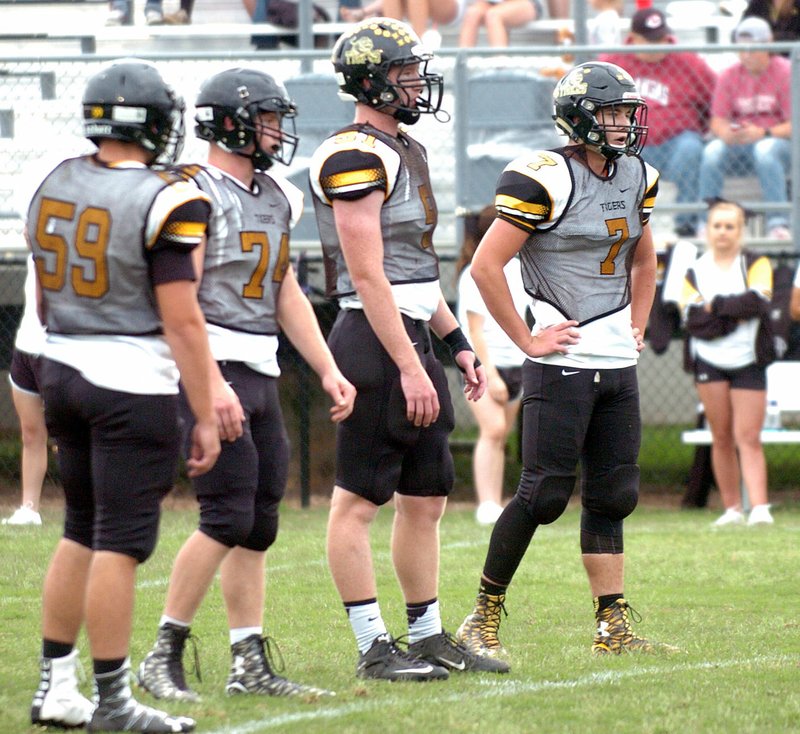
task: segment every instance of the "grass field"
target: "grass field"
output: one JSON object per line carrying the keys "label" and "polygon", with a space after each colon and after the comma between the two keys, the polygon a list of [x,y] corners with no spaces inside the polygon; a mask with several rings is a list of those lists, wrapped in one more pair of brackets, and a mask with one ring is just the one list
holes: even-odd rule
{"label": "grass field", "polygon": [[[229,663],[226,626],[217,585],[212,589],[192,628],[200,639],[202,682],[193,681],[204,701],[196,706],[169,705],[164,708],[196,717],[199,732],[241,734],[265,732],[404,732],[576,732],[800,732],[800,506],[777,507],[775,527],[710,531],[715,512],[685,512],[641,506],[627,523],[627,596],[643,618],[637,629],[643,635],[680,646],[682,653],[670,656],[629,656],[595,659],[589,655],[594,619],[578,548],[579,511],[572,507],[555,525],[539,529],[510,591],[500,635],[512,655],[512,672],[506,676],[456,674],[448,681],[429,684],[366,682],[354,678],[356,654],[349,626],[328,574],[324,556],[325,508],[284,509],[278,543],[270,552],[265,630],[279,642],[289,677],[335,690],[336,698],[312,704],[294,700],[225,696],[223,689]],[[46,510],[42,529],[0,528],[0,733],[13,734],[36,731],[28,724],[29,704],[38,679],[40,584],[61,527],[58,506]],[[445,625],[453,631],[471,607],[490,531],[474,524],[471,507],[450,507],[442,524],[442,565],[441,600]],[[172,508],[164,512],[160,545],[139,575],[132,659],[136,665],[151,645],[164,598],[172,558],[197,521],[195,511]],[[405,633],[402,601],[392,574],[388,550],[391,509],[382,512],[373,535],[383,611],[392,632]],[[84,637],[79,642],[86,671],[91,665]]]}

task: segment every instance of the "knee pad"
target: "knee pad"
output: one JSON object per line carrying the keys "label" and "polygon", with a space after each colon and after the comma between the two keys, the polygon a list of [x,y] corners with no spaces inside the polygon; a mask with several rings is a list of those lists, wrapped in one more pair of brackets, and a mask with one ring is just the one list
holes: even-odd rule
{"label": "knee pad", "polygon": [[276,507],[274,512],[262,515],[257,514],[249,537],[243,542],[238,544],[249,550],[263,552],[269,549],[276,539],[278,531],[278,515]]}
{"label": "knee pad", "polygon": [[517,492],[518,496],[524,503],[528,513],[538,526],[552,523],[562,515],[567,506],[575,485],[575,475],[557,476],[538,476],[532,471],[526,468],[522,473]]}
{"label": "knee pad", "polygon": [[254,520],[252,506],[246,506],[236,507],[227,503],[217,496],[214,502],[201,503],[199,530],[213,540],[230,548],[245,543],[253,530]]}
{"label": "knee pad", "polygon": [[613,469],[604,477],[587,482],[583,500],[583,506],[590,514],[600,516],[612,521],[621,521],[632,513],[638,503],[639,487],[639,467],[635,464],[624,464]]}
{"label": "knee pad", "polygon": [[65,511],[65,516],[63,537],[78,544],[91,549],[93,545],[94,526],[94,513],[93,509],[70,507],[68,504]]}

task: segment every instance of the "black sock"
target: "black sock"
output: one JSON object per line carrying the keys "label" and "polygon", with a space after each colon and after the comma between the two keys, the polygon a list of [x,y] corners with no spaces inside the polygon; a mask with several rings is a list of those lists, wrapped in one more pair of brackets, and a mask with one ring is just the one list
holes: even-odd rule
{"label": "black sock", "polygon": [[64,657],[70,654],[74,648],[73,644],[58,642],[47,639],[43,639],[42,644],[42,657],[47,658],[59,658]]}
{"label": "black sock", "polygon": [[107,660],[93,659],[93,671],[96,676],[109,674],[120,670],[125,663],[125,658],[118,659],[111,659]]}
{"label": "black sock", "polygon": [[508,586],[495,584],[482,579],[479,590],[479,593],[495,596],[504,595]]}
{"label": "black sock", "polygon": [[598,612],[602,610],[612,606],[617,600],[625,598],[623,593],[616,594],[602,595],[598,597]]}

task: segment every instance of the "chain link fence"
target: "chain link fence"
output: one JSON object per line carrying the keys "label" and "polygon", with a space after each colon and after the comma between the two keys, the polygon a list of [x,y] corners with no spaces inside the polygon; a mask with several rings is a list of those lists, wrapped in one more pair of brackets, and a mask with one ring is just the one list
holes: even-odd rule
{"label": "chain link fence", "polygon": [[[491,201],[495,178],[506,162],[526,148],[563,144],[551,131],[549,96],[558,74],[569,66],[551,47],[505,49],[501,59],[484,49],[442,51],[439,62],[447,83],[444,107],[453,117],[437,121],[424,116],[413,132],[429,150],[433,185],[441,215],[436,244],[442,258],[442,286],[451,304],[455,297],[455,266],[464,216]],[[62,158],[90,151],[93,147],[81,137],[80,100],[86,82],[109,58],[98,56],[0,58],[0,377],[5,378],[22,303],[24,248],[19,212],[44,174]],[[697,398],[690,377],[681,370],[682,333],[667,312],[667,337],[641,355],[640,376],[645,433],[641,459],[644,490],[680,492],[692,461],[695,448],[681,444],[680,432],[695,425]],[[305,499],[330,492],[334,469],[334,429],[328,418],[327,400],[316,378],[287,341],[280,344],[282,406],[294,449],[288,494]],[[187,138],[182,160],[204,160],[206,145],[192,136],[193,101],[204,78],[233,65],[251,65],[286,81],[313,74],[331,77],[326,53],[281,51],[263,53],[139,54],[154,61],[187,102]],[[788,187],[789,202],[775,205],[765,201],[753,172],[734,170],[726,174],[724,195],[743,202],[756,213],[749,226],[750,244],[769,253],[775,265],[793,271],[797,259],[791,243],[770,238],[764,220],[771,210],[792,214],[796,192]],[[308,200],[305,227],[293,243],[296,267],[325,333],[332,325],[337,309],[324,299],[322,264]],[[699,216],[705,205],[697,198],[680,197],[686,171],[679,170],[670,177],[665,176],[653,225],[664,266],[681,212]],[[477,432],[460,390],[460,378],[444,348],[439,354],[448,366],[458,425],[453,438],[457,467],[457,497],[471,498],[471,445]],[[0,485],[15,491],[19,480],[19,432],[8,389],[0,391]],[[793,446],[768,446],[771,487],[794,487],[799,460]],[[303,115],[319,117],[322,98],[298,99],[300,132],[305,150],[312,150],[324,131],[302,128]],[[696,47],[714,73],[736,61],[736,47],[721,45]],[[508,453],[507,490],[513,492],[519,455],[513,442]],[[287,174],[303,187],[307,157],[302,152]],[[792,137],[790,173],[799,160],[797,140]],[[595,57],[600,48],[573,49],[579,58]],[[791,86],[794,91],[800,80],[793,58]],[[685,78],[686,95],[695,90],[698,80]],[[659,114],[659,105],[651,102],[651,121]],[[668,54],[680,52],[682,48],[671,46],[662,49]],[[666,316],[658,303],[653,318]],[[58,483],[54,465],[50,477]],[[330,118],[342,116],[340,107]],[[630,55],[628,46],[617,51]]]}

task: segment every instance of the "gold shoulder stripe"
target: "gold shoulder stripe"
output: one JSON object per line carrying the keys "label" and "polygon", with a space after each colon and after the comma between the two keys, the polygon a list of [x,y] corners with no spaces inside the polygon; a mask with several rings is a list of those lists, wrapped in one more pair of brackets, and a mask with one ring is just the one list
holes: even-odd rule
{"label": "gold shoulder stripe", "polygon": [[524,214],[529,214],[541,217],[545,216],[548,208],[544,205],[536,203],[529,203],[508,195],[502,194],[497,194],[495,201],[495,205],[513,209]]}
{"label": "gold shoulder stripe", "polygon": [[325,183],[332,188],[338,188],[360,184],[372,183],[384,180],[384,175],[382,169],[372,168],[333,174],[327,177]]}
{"label": "gold shoulder stripe", "polygon": [[171,238],[190,239],[195,239],[200,240],[206,232],[206,222],[178,221],[176,222],[167,222],[161,233]]}

